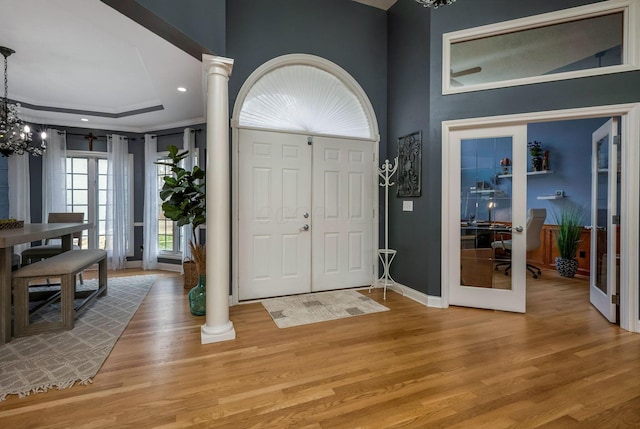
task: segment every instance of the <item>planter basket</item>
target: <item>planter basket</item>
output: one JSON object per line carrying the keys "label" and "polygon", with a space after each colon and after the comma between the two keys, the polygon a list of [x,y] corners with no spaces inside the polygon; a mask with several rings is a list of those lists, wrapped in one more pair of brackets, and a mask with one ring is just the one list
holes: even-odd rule
{"label": "planter basket", "polygon": [[556,257],[555,260],[556,268],[561,277],[574,277],[577,272],[578,266],[578,261],[574,259],[565,259],[560,257]]}
{"label": "planter basket", "polygon": [[183,269],[184,273],[183,276],[184,284],[184,288],[188,290],[192,289],[198,282],[198,275],[195,262],[191,261],[186,261],[186,259],[183,263]]}

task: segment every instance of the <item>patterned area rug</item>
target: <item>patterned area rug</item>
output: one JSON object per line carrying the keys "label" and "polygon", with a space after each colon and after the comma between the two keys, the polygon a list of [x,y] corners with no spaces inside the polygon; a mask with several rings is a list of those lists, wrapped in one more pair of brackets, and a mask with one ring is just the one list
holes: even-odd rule
{"label": "patterned area rug", "polygon": [[343,318],[390,310],[370,298],[354,290],[336,291],[322,292],[262,300],[263,305],[279,328],[283,328]]}
{"label": "patterned area rug", "polygon": [[[108,296],[97,298],[75,322],[74,330],[16,338],[0,347],[0,400],[4,400],[9,394],[16,394],[23,397],[33,393],[45,392],[52,388],[62,389],[72,387],[75,383],[84,384],[90,383],[108,356],[116,342],[137,310],[155,280],[155,275],[108,278]],[[54,305],[42,310],[39,318],[59,320],[59,308],[53,311]],[[84,282],[87,288],[97,289],[97,280],[89,280]],[[35,315],[31,322],[36,322]]]}

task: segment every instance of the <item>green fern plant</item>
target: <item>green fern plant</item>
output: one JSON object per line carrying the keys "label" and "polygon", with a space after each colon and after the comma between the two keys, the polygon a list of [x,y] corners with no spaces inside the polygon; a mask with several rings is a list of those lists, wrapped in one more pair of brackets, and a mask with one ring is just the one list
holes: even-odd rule
{"label": "green fern plant", "polygon": [[580,242],[583,229],[582,214],[582,209],[578,207],[566,207],[561,210],[559,214],[553,215],[558,226],[558,230],[556,233],[556,244],[562,259],[574,259]]}

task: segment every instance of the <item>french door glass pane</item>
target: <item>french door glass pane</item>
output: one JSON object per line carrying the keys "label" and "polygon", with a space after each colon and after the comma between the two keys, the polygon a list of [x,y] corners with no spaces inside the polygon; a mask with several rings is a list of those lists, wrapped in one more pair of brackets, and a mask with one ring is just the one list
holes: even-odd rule
{"label": "french door glass pane", "polygon": [[461,140],[461,171],[460,218],[461,232],[460,252],[461,266],[461,284],[465,286],[490,288],[511,289],[510,273],[510,231],[512,212],[512,190],[511,175],[512,137],[499,137],[497,138],[471,139]]}
{"label": "french door glass pane", "polygon": [[608,155],[609,147],[608,141],[610,137],[606,136],[597,143],[597,167],[598,169],[596,199],[597,208],[596,231],[596,267],[595,286],[606,294],[607,292],[607,251],[608,239],[607,235],[608,205],[608,183],[609,159]]}

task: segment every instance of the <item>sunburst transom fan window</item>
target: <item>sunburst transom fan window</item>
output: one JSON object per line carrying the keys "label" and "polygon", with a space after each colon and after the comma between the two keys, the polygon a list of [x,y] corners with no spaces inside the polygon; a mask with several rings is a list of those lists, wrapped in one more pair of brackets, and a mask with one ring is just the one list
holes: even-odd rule
{"label": "sunburst transom fan window", "polygon": [[291,65],[276,69],[261,77],[248,92],[239,115],[239,126],[246,127],[361,138],[372,138],[370,125],[362,105],[357,97],[343,82],[333,75],[315,67],[303,65]]}

